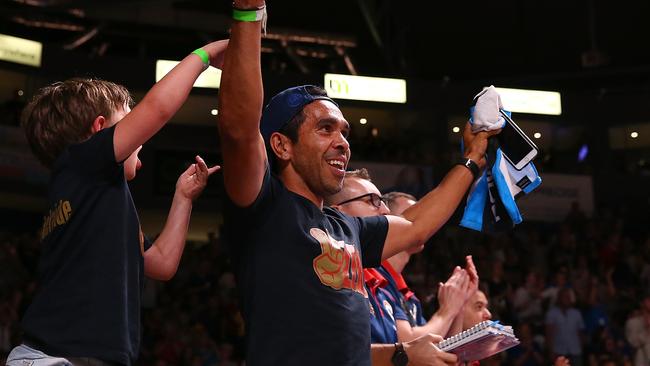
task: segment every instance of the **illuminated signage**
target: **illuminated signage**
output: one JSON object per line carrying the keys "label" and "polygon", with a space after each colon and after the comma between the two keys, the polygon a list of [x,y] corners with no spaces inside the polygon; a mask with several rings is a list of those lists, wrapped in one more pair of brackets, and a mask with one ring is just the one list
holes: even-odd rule
{"label": "illuminated signage", "polygon": [[514,112],[550,115],[560,115],[562,111],[561,108],[561,96],[559,92],[502,88],[495,88],[500,95],[505,109]]}
{"label": "illuminated signage", "polygon": [[0,60],[38,67],[41,67],[42,47],[42,43],[26,39],[0,34]]}
{"label": "illuminated signage", "polygon": [[[208,88],[219,88],[220,86],[221,75],[222,71],[219,69],[212,67],[210,67],[202,73],[195,82],[193,86],[195,87]],[[161,79],[179,63],[179,61],[157,60],[156,65],[156,83]]]}
{"label": "illuminated signage", "polygon": [[406,93],[406,81],[403,79],[395,79],[357,76],[338,74],[325,74],[324,79],[325,88],[329,96],[335,99],[344,99],[381,102],[400,103],[406,103],[407,98]]}

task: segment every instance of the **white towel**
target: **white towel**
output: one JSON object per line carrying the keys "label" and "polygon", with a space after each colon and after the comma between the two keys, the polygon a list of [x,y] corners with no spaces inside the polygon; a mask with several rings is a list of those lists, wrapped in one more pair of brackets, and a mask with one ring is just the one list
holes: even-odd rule
{"label": "white towel", "polygon": [[470,116],[472,131],[475,133],[482,131],[489,131],[499,129],[504,127],[506,122],[499,112],[503,107],[500,96],[493,85],[482,88],[484,89],[473,98],[475,103],[471,110]]}

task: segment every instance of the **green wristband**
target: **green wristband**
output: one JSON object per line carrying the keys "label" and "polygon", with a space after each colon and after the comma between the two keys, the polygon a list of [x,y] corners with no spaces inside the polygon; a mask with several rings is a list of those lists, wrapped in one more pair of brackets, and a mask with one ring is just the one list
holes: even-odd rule
{"label": "green wristband", "polygon": [[262,20],[265,8],[251,10],[233,9],[233,19],[238,21],[249,22],[254,22]]}
{"label": "green wristband", "polygon": [[210,59],[208,54],[203,48],[199,48],[195,50],[192,53],[200,57],[204,65],[204,69],[207,69],[210,65]]}
{"label": "green wristband", "polygon": [[268,15],[267,16],[266,4],[259,7],[252,9],[242,9],[233,7],[233,19],[237,21],[246,22],[254,22],[261,21],[261,25],[263,34],[266,35],[266,26]]}

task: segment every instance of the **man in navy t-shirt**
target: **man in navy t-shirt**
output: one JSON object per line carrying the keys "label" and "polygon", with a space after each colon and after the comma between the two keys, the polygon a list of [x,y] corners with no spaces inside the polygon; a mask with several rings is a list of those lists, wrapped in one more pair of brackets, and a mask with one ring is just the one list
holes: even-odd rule
{"label": "man in navy t-shirt", "polygon": [[223,158],[224,185],[229,201],[225,229],[235,249],[247,336],[247,365],[370,365],[390,365],[392,360],[402,364],[435,359],[454,364],[456,356],[439,351],[433,344],[435,336],[427,335],[416,341],[403,344],[374,346],[371,354],[367,296],[363,283],[362,268],[378,266],[381,260],[405,249],[425,242],[452,214],[485,162],[484,155],[489,133],[472,134],[468,128],[465,133],[465,165],[454,167],[440,185],[424,199],[419,210],[407,218],[391,216],[364,218],[354,218],[323,206],[323,197],[339,192],[351,153],[347,138],[350,128],[337,104],[317,87],[303,86],[288,89],[272,98],[262,113],[263,94],[260,67],[260,42],[265,4],[260,0],[235,0],[234,7],[251,13],[250,17],[240,17],[232,23],[230,43],[225,58],[219,97],[220,113],[218,126]]}

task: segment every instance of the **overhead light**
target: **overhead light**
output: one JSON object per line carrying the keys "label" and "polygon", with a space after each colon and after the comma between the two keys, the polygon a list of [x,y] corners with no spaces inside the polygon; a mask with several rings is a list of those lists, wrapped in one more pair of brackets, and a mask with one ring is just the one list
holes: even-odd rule
{"label": "overhead light", "polygon": [[636,138],[639,136],[638,132],[634,131],[630,133],[630,137],[635,139]]}
{"label": "overhead light", "polygon": [[504,107],[504,109],[514,112],[550,115],[560,115],[562,111],[561,106],[561,96],[559,92],[533,90],[502,88],[495,88],[499,94]]}
{"label": "overhead light", "polygon": [[400,103],[406,103],[407,98],[406,93],[406,80],[402,79],[398,79],[358,76],[339,74],[331,74],[327,73],[324,77],[324,83],[326,91],[331,98],[381,102]]}
{"label": "overhead light", "polygon": [[535,132],[533,136],[536,139],[540,139],[542,135],[540,134],[542,133],[536,132]]}
{"label": "overhead light", "polygon": [[[195,87],[210,88],[220,88],[221,70],[210,66],[197,78],[193,86]],[[156,60],[156,83],[160,80],[179,63],[179,61],[163,60]]]}
{"label": "overhead light", "polygon": [[458,133],[460,132],[460,128],[458,126],[454,126],[452,129],[453,133]]}
{"label": "overhead light", "polygon": [[26,39],[0,34],[0,60],[37,67],[41,67],[42,43]]}
{"label": "overhead light", "polygon": [[377,137],[378,135],[378,129],[376,128],[372,128],[371,133],[373,137]]}
{"label": "overhead light", "polygon": [[19,96],[23,96],[24,95],[24,91],[21,89],[20,88],[17,92],[18,97]]}
{"label": "overhead light", "polygon": [[212,114],[210,115],[217,116],[218,114],[218,109],[212,109],[210,113]]}
{"label": "overhead light", "polygon": [[365,118],[361,118],[359,121],[360,124],[365,125],[367,123],[367,119]]}

